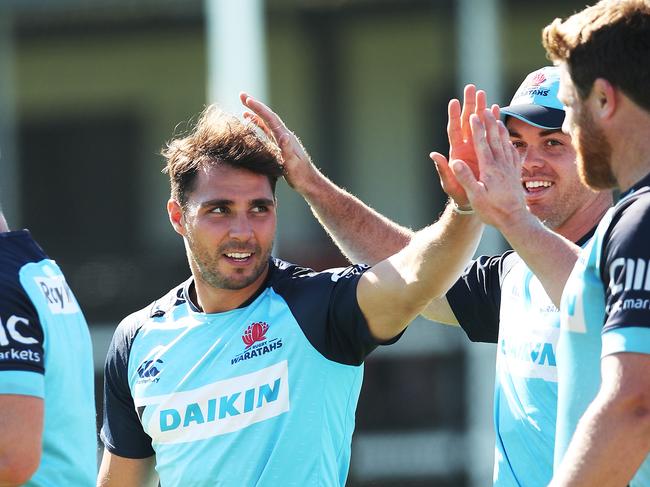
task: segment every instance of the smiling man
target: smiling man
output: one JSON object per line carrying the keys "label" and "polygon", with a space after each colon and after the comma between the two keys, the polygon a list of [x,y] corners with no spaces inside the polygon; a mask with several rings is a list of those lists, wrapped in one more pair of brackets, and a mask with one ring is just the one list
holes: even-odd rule
{"label": "smiling man", "polygon": [[[106,360],[104,418],[101,436],[106,447],[97,485],[126,487],[161,484],[165,486],[344,486],[347,476],[356,407],[362,380],[364,358],[379,344],[393,342],[425,305],[451,284],[434,276],[461,272],[469,246],[450,245],[481,226],[478,221],[449,210],[442,221],[417,233],[407,247],[372,267],[358,266],[317,272],[270,257],[276,228],[275,182],[284,171],[277,145],[256,132],[254,124],[246,124],[212,106],[207,109],[189,136],[172,141],[164,151],[171,183],[171,196],[167,208],[172,227],[183,238],[192,276],[165,296],[123,320],[116,331]],[[439,248],[447,254],[448,260],[435,259]]]}
{"label": "smiling man", "polygon": [[[448,268],[449,273],[438,272],[434,277],[450,283],[445,294],[432,300],[423,313],[428,319],[462,327],[472,341],[498,343],[494,412],[496,432],[494,486],[546,486],[552,477],[557,399],[556,345],[559,332],[559,313],[537,278],[517,253],[509,251],[501,255],[480,257],[472,261],[468,252],[465,272],[456,272],[463,267]],[[528,74],[508,106],[502,109],[510,139],[522,159],[521,177],[510,191],[526,202],[533,214],[547,226],[575,242],[583,244],[612,203],[611,192],[595,193],[580,182],[570,136],[561,132],[565,111],[558,97],[559,71],[556,67],[545,67]],[[315,214],[340,248],[352,260],[375,263],[408,244],[413,233],[390,221],[335,185],[316,169],[298,141],[269,108],[247,97],[244,102],[254,113],[248,114],[280,140],[289,183],[307,200]],[[458,100],[450,101],[448,133],[450,144],[450,160],[463,159],[475,168],[477,158],[469,127],[470,113],[483,113],[486,106],[485,94],[467,85],[462,113]],[[461,218],[475,219],[465,192],[452,175],[447,158],[436,152],[432,155],[443,184]],[[467,229],[474,235],[466,234],[450,245],[464,246],[480,235],[480,226]],[[452,258],[441,248],[436,257],[442,260]]]}

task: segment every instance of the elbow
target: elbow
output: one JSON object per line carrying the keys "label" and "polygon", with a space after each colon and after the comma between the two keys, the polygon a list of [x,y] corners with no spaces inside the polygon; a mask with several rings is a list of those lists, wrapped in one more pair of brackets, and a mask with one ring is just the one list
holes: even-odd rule
{"label": "elbow", "polygon": [[23,452],[7,453],[0,458],[0,486],[5,487],[19,486],[27,483],[37,470],[40,463],[41,452],[39,447],[37,451],[27,452]]}

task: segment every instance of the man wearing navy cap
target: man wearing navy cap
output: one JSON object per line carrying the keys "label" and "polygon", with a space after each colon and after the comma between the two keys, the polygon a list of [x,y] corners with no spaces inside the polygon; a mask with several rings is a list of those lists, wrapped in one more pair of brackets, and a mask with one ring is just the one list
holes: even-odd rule
{"label": "man wearing navy cap", "polygon": [[[432,301],[423,314],[434,321],[461,326],[472,341],[498,343],[494,412],[496,434],[494,484],[500,486],[536,486],[549,484],[552,474],[557,400],[556,343],[559,331],[559,313],[535,276],[516,253],[509,251],[501,255],[480,257],[470,262],[446,295]],[[501,110],[511,141],[522,159],[521,183],[526,203],[532,212],[548,227],[574,242],[583,244],[612,203],[611,192],[595,193],[580,182],[576,168],[576,155],[570,136],[561,132],[565,109],[558,99],[559,73],[556,67],[544,67],[528,75],[517,91],[510,105]],[[273,127],[272,133],[281,143],[288,181],[307,201],[342,251],[353,261],[376,262],[406,245],[411,240],[412,232],[383,217],[331,182],[315,168],[299,143],[277,116],[262,104],[248,99],[246,106],[257,114],[248,114],[264,128]],[[471,164],[477,161],[469,126],[470,114],[475,112],[482,117],[486,106],[485,94],[467,85],[462,116],[459,101],[450,101],[448,133],[450,144],[450,160],[438,153],[432,154],[444,188],[451,198],[449,207],[464,218],[477,218],[469,205],[467,195],[450,171],[449,162],[459,158]],[[481,230],[477,229],[473,234],[466,233],[457,244],[470,247],[477,243]]]}

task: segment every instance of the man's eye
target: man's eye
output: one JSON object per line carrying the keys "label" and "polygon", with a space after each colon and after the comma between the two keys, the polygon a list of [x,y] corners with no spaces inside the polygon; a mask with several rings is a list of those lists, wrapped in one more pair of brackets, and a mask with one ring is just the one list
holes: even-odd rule
{"label": "man's eye", "polygon": [[550,146],[560,146],[564,145],[562,142],[556,139],[548,139],[545,141],[545,145]]}
{"label": "man's eye", "polygon": [[268,212],[268,207],[264,206],[256,206],[252,208],[252,211],[255,213],[263,213]]}
{"label": "man's eye", "polygon": [[517,140],[513,140],[512,142],[511,140],[512,145],[517,149],[525,148],[525,143],[521,141]]}
{"label": "man's eye", "polygon": [[224,214],[228,212],[228,208],[226,207],[217,207],[210,210],[211,213]]}

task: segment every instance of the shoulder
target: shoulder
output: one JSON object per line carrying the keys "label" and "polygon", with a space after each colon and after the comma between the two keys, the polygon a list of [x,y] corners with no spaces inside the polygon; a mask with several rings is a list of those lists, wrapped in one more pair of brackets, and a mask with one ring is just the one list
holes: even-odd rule
{"label": "shoulder", "polygon": [[37,315],[35,306],[20,279],[21,269],[33,262],[37,262],[48,258],[25,230],[20,232],[9,232],[0,234],[0,311],[11,314],[15,313],[31,315]]}
{"label": "shoulder", "polygon": [[642,188],[642,189],[624,198],[613,208],[610,222],[605,231],[602,243],[602,251],[605,256],[605,262],[613,257],[621,256],[628,257],[646,257],[650,254],[647,242],[650,237],[650,188]]}
{"label": "shoulder", "polygon": [[312,269],[287,262],[280,259],[274,258],[272,261],[272,273],[269,280],[269,286],[274,288],[277,291],[283,291],[306,286],[310,288],[327,287],[332,287],[342,280],[350,280],[360,277],[369,267],[365,265],[353,265],[346,267],[333,268],[320,271],[316,271]]}
{"label": "shoulder", "polygon": [[124,354],[128,356],[133,342],[140,331],[146,324],[155,320],[168,318],[178,306],[185,304],[186,300],[185,298],[184,289],[186,281],[172,289],[162,297],[154,301],[145,307],[125,317],[119,324],[114,333],[112,342],[109,350],[109,354]]}

